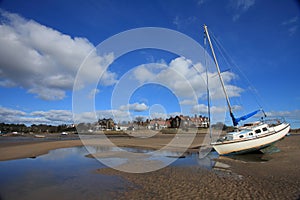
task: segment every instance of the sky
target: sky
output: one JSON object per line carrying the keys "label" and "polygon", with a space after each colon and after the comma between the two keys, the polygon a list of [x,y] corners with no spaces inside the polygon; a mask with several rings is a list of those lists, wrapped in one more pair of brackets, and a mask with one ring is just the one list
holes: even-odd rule
{"label": "sky", "polygon": [[[94,0],[61,1],[15,0],[1,0],[0,5],[0,122],[10,123],[41,124],[56,124],[73,123],[73,113],[75,121],[94,121],[98,118],[112,117],[118,122],[134,120],[136,116],[152,119],[160,117],[165,118],[179,114],[190,115],[207,115],[206,74],[208,75],[212,114],[223,116],[225,123],[229,123],[224,105],[224,97],[216,76],[210,53],[203,41],[203,24],[207,24],[211,36],[216,44],[216,50],[221,49],[217,55],[224,80],[235,114],[239,116],[262,107],[268,116],[283,116],[291,124],[292,128],[300,128],[300,91],[297,87],[299,83],[300,61],[300,1],[242,0],[217,1],[213,0],[189,0],[185,1],[167,0],[138,1]],[[223,56],[231,59],[227,64]]]}

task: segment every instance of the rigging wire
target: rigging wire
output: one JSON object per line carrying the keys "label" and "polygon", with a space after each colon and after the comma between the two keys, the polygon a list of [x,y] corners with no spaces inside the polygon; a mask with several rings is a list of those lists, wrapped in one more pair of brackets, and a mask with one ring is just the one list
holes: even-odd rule
{"label": "rigging wire", "polygon": [[[226,54],[225,50],[226,49],[221,47],[223,47],[222,45],[217,39],[213,33],[211,33],[211,37],[215,44],[215,46],[220,54],[221,58],[223,58],[222,61],[226,63],[224,64],[227,65],[228,69],[224,71],[223,69],[222,73],[223,73],[227,71],[231,71],[232,73],[232,67],[231,65],[233,64],[230,64],[230,60],[229,56],[225,56],[230,54]],[[241,96],[239,94],[239,96],[235,98],[235,100],[236,104],[241,106],[242,107],[244,106],[243,103]],[[234,83],[233,85],[238,85],[236,80],[234,79],[231,80],[235,82]]]}
{"label": "rigging wire", "polygon": [[[227,52],[223,46],[216,38],[212,32],[210,30],[212,38],[215,43],[217,48],[220,53],[220,54],[224,59],[224,60],[229,67],[232,65],[244,79],[246,83],[247,85],[248,83],[248,89],[253,93],[252,97],[253,96],[256,102],[261,109],[262,107],[261,101],[262,103],[263,101],[263,100],[261,96],[247,77],[238,66],[234,61],[230,55]],[[266,114],[263,111],[264,115]]]}

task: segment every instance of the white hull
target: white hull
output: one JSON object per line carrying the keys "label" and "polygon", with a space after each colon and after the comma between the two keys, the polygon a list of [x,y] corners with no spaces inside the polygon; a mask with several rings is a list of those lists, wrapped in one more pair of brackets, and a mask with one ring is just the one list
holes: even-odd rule
{"label": "white hull", "polygon": [[281,139],[288,133],[290,129],[290,125],[286,123],[282,123],[282,124],[276,126],[269,129],[274,129],[270,133],[253,138],[234,140],[230,141],[218,142],[212,144],[214,149],[221,155],[235,153],[240,153],[252,151],[259,150],[268,146],[275,142],[279,141]]}

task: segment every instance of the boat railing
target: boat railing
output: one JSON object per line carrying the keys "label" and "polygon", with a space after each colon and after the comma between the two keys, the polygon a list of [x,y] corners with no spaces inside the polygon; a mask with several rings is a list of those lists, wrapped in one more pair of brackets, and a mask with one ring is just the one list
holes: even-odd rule
{"label": "boat railing", "polygon": [[263,119],[262,122],[267,124],[271,127],[281,124],[281,123],[285,123],[286,122],[284,117],[271,117],[273,118]]}

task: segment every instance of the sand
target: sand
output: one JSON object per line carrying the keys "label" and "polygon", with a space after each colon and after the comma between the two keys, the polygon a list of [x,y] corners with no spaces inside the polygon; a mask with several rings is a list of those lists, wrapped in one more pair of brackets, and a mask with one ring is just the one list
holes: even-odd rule
{"label": "sand", "polygon": [[300,199],[300,193],[300,135],[292,135],[277,143],[277,145],[281,150],[281,152],[268,155],[264,155],[268,161],[262,162],[247,162],[237,159],[233,159],[226,157],[221,157],[216,160],[229,165],[229,169],[222,171],[215,169],[210,171],[199,167],[167,167],[157,171],[143,174],[135,174],[125,173],[107,168],[99,169],[97,173],[113,175],[118,175],[128,180],[133,184],[128,186],[127,192],[118,193],[116,198],[119,199]]}
{"label": "sand", "polygon": [[[54,149],[72,147],[76,146],[89,145],[94,145],[113,146],[107,143],[107,138],[102,135],[96,137],[92,136],[93,139],[89,136],[83,139],[71,140],[66,140],[48,141],[43,139],[39,140],[22,142],[23,141],[16,142],[12,142],[0,143],[0,161],[18,159],[23,158],[34,157],[45,154]],[[181,140],[177,138],[173,135],[161,135],[161,134],[154,137],[148,138],[137,138],[125,136],[112,137],[108,137],[109,141],[111,141],[115,146],[126,147],[137,147],[151,149],[160,149],[170,143],[174,138],[175,143],[177,140],[180,142]],[[191,137],[192,144],[188,148],[190,151],[197,150],[200,145],[201,145],[205,135],[201,134],[194,137],[196,138]],[[180,150],[180,144],[174,143],[174,146],[170,145],[169,149],[172,149],[173,146],[175,150]]]}
{"label": "sand", "polygon": [[[126,173],[107,168],[97,169],[97,173],[108,175],[119,176],[126,179],[125,192],[116,190],[115,199],[300,199],[300,134],[293,134],[275,145],[280,148],[281,152],[265,155],[262,157],[268,161],[262,162],[252,162],[226,157],[220,157],[216,160],[220,163],[230,168],[221,171],[217,169],[207,170],[197,166],[189,167],[179,167],[169,166],[154,172],[139,174]],[[0,147],[0,160],[7,160],[30,157],[33,157],[44,154],[53,149],[76,146],[82,146],[81,140],[67,140],[65,141],[54,141],[32,142],[28,143],[20,142],[2,145]],[[161,135],[150,138],[111,137],[110,141],[119,146],[140,147],[153,149],[157,149],[162,147],[169,143],[175,137],[171,135]],[[197,135],[188,151],[195,151],[202,143],[205,135]],[[93,145],[93,140],[87,142]]]}

